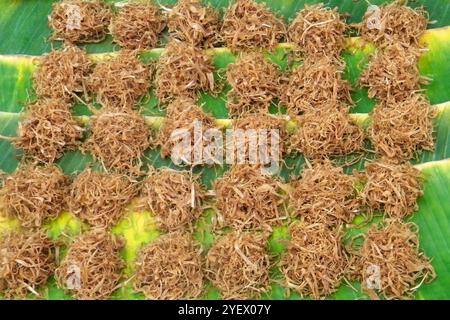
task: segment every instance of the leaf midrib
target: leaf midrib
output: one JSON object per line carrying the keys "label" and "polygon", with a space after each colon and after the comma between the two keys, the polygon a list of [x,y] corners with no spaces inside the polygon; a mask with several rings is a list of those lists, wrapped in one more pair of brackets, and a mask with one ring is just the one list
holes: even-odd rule
{"label": "leaf midrib", "polygon": [[[356,122],[363,122],[370,118],[370,113],[349,113],[350,117]],[[215,119],[217,127],[227,127],[232,124],[233,120],[228,118],[217,118]],[[147,124],[152,125],[159,122],[163,121],[166,117],[158,116],[143,116],[146,120]],[[0,118],[12,118],[19,117],[25,113],[23,112],[8,112],[0,111]],[[449,101],[431,106],[437,110],[439,114],[445,110],[450,110],[450,101]],[[82,115],[74,117],[82,123],[89,123],[91,116]],[[280,118],[287,120],[288,116],[286,115],[281,115]]]}
{"label": "leaf midrib", "polygon": [[[18,58],[22,58],[39,59],[42,55],[16,54],[7,54],[5,55],[0,55],[0,60],[14,60]],[[93,60],[98,61],[103,60],[109,56],[114,56],[118,54],[119,50],[114,51],[99,53],[94,53],[88,54]],[[229,48],[225,47],[217,47],[205,50],[208,54],[213,55],[224,53],[233,53]],[[426,30],[422,37],[426,37],[429,33],[436,33],[442,31],[450,30],[450,26],[446,26],[444,27],[434,28]],[[159,47],[148,50],[142,51],[142,54],[147,54],[154,53],[158,55],[165,51],[165,47]],[[294,44],[290,42],[286,42],[280,43],[274,49],[286,49],[293,50]],[[350,44],[353,43],[363,41],[361,37],[346,37],[346,48],[349,48]],[[367,43],[365,45],[371,45],[373,44]]]}

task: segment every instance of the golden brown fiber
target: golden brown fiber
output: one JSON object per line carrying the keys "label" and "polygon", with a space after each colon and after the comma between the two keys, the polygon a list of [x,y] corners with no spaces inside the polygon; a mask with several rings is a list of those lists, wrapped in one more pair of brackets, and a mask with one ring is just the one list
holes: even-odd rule
{"label": "golden brown fiber", "polygon": [[329,109],[333,106],[337,105],[342,106],[348,103],[352,103],[349,83],[341,78],[345,65],[343,62],[337,63],[335,59],[325,57],[317,59],[306,59],[301,66],[295,69],[291,74],[288,81],[283,90],[282,102],[286,105],[288,110],[291,115],[299,115],[302,113],[320,108]]}
{"label": "golden brown fiber", "polygon": [[26,158],[30,158],[36,162],[47,163],[52,163],[61,157],[65,151],[75,149],[78,147],[83,136],[83,129],[72,116],[70,110],[70,106],[62,100],[52,99],[44,99],[36,102],[28,106],[28,110],[24,115],[23,120],[19,123],[18,132],[18,137],[12,141],[15,147],[23,150]]}
{"label": "golden brown fiber", "polygon": [[234,165],[224,176],[216,181],[214,187],[217,201],[216,205],[218,209],[218,222],[219,226],[230,226],[239,229],[271,229],[271,226],[278,225],[286,218],[286,214],[283,210],[282,206],[284,199],[281,188],[281,183],[274,178],[262,173],[262,167],[255,165]]}
{"label": "golden brown fiber", "polygon": [[52,39],[57,40],[63,40],[72,43],[100,42],[104,39],[108,31],[108,27],[111,19],[112,13],[110,6],[101,0],[64,0],[53,4],[52,8],[52,12],[49,18],[48,23],[53,32]]}
{"label": "golden brown fiber", "polygon": [[383,50],[378,50],[375,54],[365,70],[361,73],[360,82],[361,85],[368,88],[368,94],[370,98],[376,98],[382,101],[392,100],[401,101],[405,99],[414,92],[420,91],[420,85],[427,83],[427,79],[419,75],[418,60],[420,56],[420,51],[415,48],[405,48],[398,44],[394,44],[387,47]]}
{"label": "golden brown fiber", "polygon": [[142,163],[141,158],[145,150],[150,146],[151,134],[150,130],[142,116],[135,111],[119,112],[105,110],[94,116],[91,129],[92,133],[83,147],[83,150],[88,151],[93,155],[94,159],[98,160],[108,169],[122,173],[126,173],[139,176]]}
{"label": "golden brown fiber", "polygon": [[24,299],[31,296],[36,296],[42,298],[41,294],[38,292],[40,287],[46,284],[48,279],[53,273],[56,267],[56,244],[41,231],[13,232],[4,233],[0,238],[0,293],[4,298],[9,299],[19,298]]}
{"label": "golden brown fiber", "polygon": [[94,69],[88,81],[89,89],[94,95],[99,103],[106,107],[122,110],[128,110],[134,108],[137,102],[149,92],[151,77],[151,73],[148,66],[141,62],[134,51],[121,51],[118,56],[111,58],[110,60],[99,62]]}
{"label": "golden brown fiber", "polygon": [[41,227],[44,223],[56,218],[66,207],[65,199],[67,195],[69,182],[59,167],[52,165],[41,167],[28,164],[21,164],[14,173],[5,179],[3,187],[0,191],[2,202],[7,214],[18,219],[22,227],[30,228]]}
{"label": "golden brown fiber", "polygon": [[404,100],[399,102],[389,101],[380,104],[376,106],[372,113],[372,124],[369,129],[369,136],[373,143],[377,154],[396,160],[409,160],[424,150],[431,151],[434,149],[433,127],[433,119],[437,114],[424,95],[413,94]]}
{"label": "golden brown fiber", "polygon": [[86,93],[86,79],[91,71],[93,64],[89,59],[85,51],[74,46],[65,46],[61,51],[53,51],[48,54],[43,56],[38,62],[37,69],[33,76],[34,83],[34,87],[38,96],[50,98],[62,99],[71,101],[76,94]]}
{"label": "golden brown fiber", "polygon": [[165,17],[162,14],[157,6],[151,2],[133,1],[121,7],[118,12],[111,21],[110,30],[114,40],[118,44],[122,47],[128,49],[138,49],[140,50],[153,48],[157,46],[159,34],[163,31],[166,25]]}
{"label": "golden brown fiber", "polygon": [[245,159],[245,163],[266,165],[278,163],[282,160],[287,151],[286,144],[288,137],[286,126],[286,121],[278,116],[266,113],[252,114],[241,117],[233,121],[232,128],[233,137],[227,136],[226,144],[226,152],[234,152],[234,163],[239,163]]}
{"label": "golden brown fiber", "polygon": [[212,59],[204,50],[195,47],[187,43],[183,43],[173,39],[167,46],[165,51],[162,55],[158,62],[156,74],[156,94],[160,102],[164,103],[168,102],[175,97],[180,97],[185,96],[196,99],[201,91],[207,91],[214,92],[215,88]]}
{"label": "golden brown fiber", "polygon": [[293,42],[295,46],[295,50],[308,58],[325,56],[332,57],[337,57],[344,48],[345,44],[345,40],[344,33],[347,27],[337,9],[331,9],[323,6],[322,3],[317,5],[306,5],[304,9],[299,12],[294,20],[291,24],[288,30],[289,41]]}
{"label": "golden brown fiber", "polygon": [[314,163],[312,167],[304,169],[302,173],[301,179],[293,182],[294,189],[290,194],[290,205],[294,210],[293,215],[303,218],[307,223],[320,223],[330,227],[336,227],[343,223],[350,223],[358,212],[359,204],[356,198],[357,194],[355,188],[356,180],[353,176],[346,175],[341,167],[336,167],[328,160]]}
{"label": "golden brown fiber", "polygon": [[420,171],[412,166],[410,163],[400,164],[396,164],[386,159],[382,159],[377,161],[366,164],[364,176],[366,181],[364,188],[361,195],[364,204],[371,210],[379,210],[386,213],[393,218],[403,218],[418,210],[417,198],[423,195],[421,186]]}
{"label": "golden brown fiber", "polygon": [[298,125],[298,129],[291,139],[291,148],[304,154],[307,158],[316,159],[325,158],[333,156],[346,155],[361,151],[363,148],[364,134],[363,130],[354,123],[347,112],[344,108],[330,105],[328,108],[317,108],[317,110],[305,113],[297,118]]}
{"label": "golden brown fiber", "polygon": [[55,275],[58,286],[65,289],[72,294],[75,299],[84,300],[100,300],[109,298],[114,291],[119,287],[119,282],[121,278],[121,271],[125,264],[120,255],[120,251],[124,246],[124,240],[112,235],[101,229],[93,229],[78,236],[69,247],[66,255],[57,269]]}
{"label": "golden brown fiber", "polygon": [[199,245],[195,243],[190,235],[181,233],[172,233],[163,236],[154,242],[149,244],[141,250],[136,266],[137,270],[134,282],[134,287],[137,292],[142,292],[147,299],[161,300],[192,299],[199,297],[203,291],[203,277],[201,249]]}
{"label": "golden brown fiber", "polygon": [[266,59],[262,53],[256,52],[242,54],[235,63],[229,64],[227,72],[227,82],[231,85],[231,89],[228,93],[227,98],[227,106],[230,115],[234,117],[249,113],[267,113],[269,105],[280,95],[281,75],[280,68],[274,63]]}
{"label": "golden brown fiber", "polygon": [[290,232],[291,238],[288,243],[287,250],[282,256],[280,263],[280,269],[284,276],[284,280],[285,284],[288,288],[297,292],[303,296],[310,296],[315,299],[322,299],[336,291],[344,276],[347,265],[347,259],[345,255],[341,244],[343,233],[341,228],[331,230],[325,225],[318,223],[311,224],[295,223],[290,226]]}
{"label": "golden brown fiber", "polygon": [[412,223],[406,223],[393,219],[387,220],[381,225],[373,225],[366,235],[362,235],[364,242],[361,249],[355,253],[352,263],[355,273],[357,279],[361,280],[363,290],[368,293],[371,298],[378,299],[378,293],[387,299],[412,299],[415,291],[425,282],[429,282],[435,278],[435,272],[428,258],[420,251],[416,225]]}
{"label": "golden brown fiber", "polygon": [[384,46],[395,43],[399,43],[407,47],[411,45],[418,45],[421,36],[427,28],[428,22],[428,14],[426,10],[421,7],[413,9],[405,5],[400,5],[397,1],[391,4],[373,9],[365,14],[364,19],[360,26],[361,35],[364,39],[382,46]]}
{"label": "golden brown fiber", "polygon": [[[198,106],[192,98],[184,97],[179,97],[172,101],[167,108],[167,114],[162,128],[159,133],[157,140],[157,144],[161,147],[161,154],[163,158],[170,157],[181,164],[189,164],[194,165],[207,163],[211,165],[214,164],[214,157],[204,152],[208,144],[205,134],[207,130],[216,128],[215,121],[212,115],[205,112]],[[179,143],[182,142],[185,136],[183,133],[186,133],[190,139],[190,144],[178,149],[174,147]],[[202,148],[197,154],[202,155],[201,159],[196,159],[194,155],[196,151],[196,146]]]}
{"label": "golden brown fiber", "polygon": [[137,182],[124,175],[110,173],[94,172],[88,168],[76,177],[72,185],[68,200],[69,207],[70,211],[84,221],[95,227],[109,228],[116,224],[123,216],[126,207],[138,193]]}
{"label": "golden brown fiber", "polygon": [[221,41],[220,34],[220,15],[212,6],[203,6],[201,0],[179,0],[176,6],[173,7],[169,13],[168,20],[168,27],[170,31],[176,39],[187,42],[195,46],[202,47],[212,47]]}
{"label": "golden brown fiber", "polygon": [[180,172],[167,169],[158,171],[151,170],[143,184],[141,195],[146,206],[156,217],[159,229],[166,231],[174,231],[189,228],[194,221],[200,216],[203,210],[202,203],[205,196],[205,188],[200,184],[199,179],[188,172]]}
{"label": "golden brown fiber", "polygon": [[261,234],[243,233],[234,231],[226,234],[217,240],[207,254],[206,261],[206,274],[208,278],[221,292],[222,299],[253,299],[258,297],[269,290],[269,271],[270,265],[269,256],[267,252],[267,237]]}

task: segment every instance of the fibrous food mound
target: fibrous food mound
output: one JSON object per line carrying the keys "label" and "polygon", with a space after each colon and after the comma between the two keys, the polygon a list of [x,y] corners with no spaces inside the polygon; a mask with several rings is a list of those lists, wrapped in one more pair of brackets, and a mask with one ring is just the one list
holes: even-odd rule
{"label": "fibrous food mound", "polygon": [[298,126],[297,132],[292,135],[291,140],[291,148],[302,153],[308,158],[316,159],[351,154],[363,150],[364,134],[363,130],[354,123],[345,109],[334,106],[330,106],[327,108],[319,108],[316,110],[305,113],[297,118]]}
{"label": "fibrous food mound", "polygon": [[224,235],[215,242],[207,254],[206,259],[206,274],[208,278],[221,292],[222,299],[243,299],[256,298],[269,290],[269,271],[270,265],[269,256],[267,252],[267,236],[260,234],[245,233],[234,231]]}
{"label": "fibrous food mound", "polygon": [[40,227],[46,222],[56,218],[65,208],[65,200],[68,189],[68,180],[57,166],[51,165],[40,167],[27,164],[23,164],[10,176],[5,179],[3,187],[0,191],[2,202],[7,214],[17,218],[22,226],[27,228]]}
{"label": "fibrous food mound", "polygon": [[214,187],[217,201],[216,205],[219,210],[218,215],[218,222],[219,226],[229,226],[239,229],[269,229],[274,225],[279,225],[286,217],[282,207],[284,199],[281,190],[280,183],[271,176],[263,174],[261,166],[253,165],[234,165],[224,176],[216,181]]}
{"label": "fibrous food mound", "polygon": [[31,295],[40,297],[38,291],[39,287],[46,284],[48,279],[53,273],[56,267],[56,244],[41,231],[28,231],[26,232],[10,232],[3,234],[0,238],[0,293],[3,298],[10,299],[19,298],[24,299]]}
{"label": "fibrous food mound", "polygon": [[365,165],[365,178],[366,182],[361,195],[364,204],[372,210],[380,210],[386,212],[391,218],[403,218],[411,214],[418,209],[417,198],[423,195],[420,178],[420,171],[408,163],[400,164],[393,163],[387,159],[382,159]]}
{"label": "fibrous food mound", "polygon": [[101,229],[93,229],[82,234],[75,239],[68,249],[68,252],[55,272],[55,276],[58,286],[65,289],[71,293],[75,299],[84,300],[100,300],[109,298],[114,291],[119,287],[119,282],[121,278],[121,271],[125,264],[120,255],[120,250],[124,247],[125,241],[118,237],[112,235]]}
{"label": "fibrous food mound", "polygon": [[95,159],[100,161],[107,168],[118,172],[139,175],[142,163],[141,158],[145,150],[150,146],[151,134],[150,130],[146,123],[144,118],[135,111],[117,112],[105,110],[94,117],[91,129],[92,133],[83,148],[91,153]]}
{"label": "fibrous food mound", "polygon": [[369,130],[369,135],[374,145],[376,153],[377,153],[392,159],[403,160],[407,160],[412,158],[423,150],[431,151],[434,149],[433,132],[433,119],[437,114],[424,95],[413,94],[401,102],[390,101],[377,105],[372,114],[372,124]]}
{"label": "fibrous food mound", "polygon": [[53,4],[53,9],[48,21],[50,27],[53,31],[52,39],[57,40],[63,40],[72,43],[77,43],[100,42],[104,39],[108,31],[108,27],[111,19],[112,13],[111,9],[109,5],[100,0],[64,0]]}
{"label": "fibrous food mound", "polygon": [[356,180],[354,177],[344,174],[342,167],[335,167],[330,160],[324,160],[313,164],[313,166],[304,170],[301,178],[293,183],[294,190],[290,194],[290,203],[293,210],[293,215],[301,217],[308,223],[320,223],[330,227],[334,227],[338,226],[342,223],[350,223],[353,219],[359,208],[359,204],[356,198],[356,192],[355,188]]}
{"label": "fibrous food mound", "polygon": [[103,61],[98,63],[95,68],[89,79],[89,88],[91,92],[95,94],[97,101],[107,107],[117,109],[132,109],[139,100],[149,92],[151,77],[151,73],[148,67],[138,59],[135,52],[131,51],[121,51],[119,55],[107,61]]}
{"label": "fibrous food mound", "polygon": [[286,252],[283,253],[280,263],[280,269],[284,276],[284,280],[286,287],[297,292],[302,296],[310,296],[315,299],[322,299],[336,291],[344,276],[348,262],[343,250],[341,243],[343,235],[341,228],[331,230],[325,225],[318,223],[309,224],[307,223],[295,223],[290,226],[290,234],[291,238],[288,243]]}
{"label": "fibrous food mound", "polygon": [[291,115],[298,115],[304,112],[314,110],[322,107],[329,108],[329,105],[336,105],[336,102],[348,103],[352,103],[349,83],[341,78],[344,68],[344,63],[334,63],[335,60],[327,57],[323,57],[318,59],[306,59],[302,65],[294,70],[290,76],[288,82],[283,89],[282,100]]}
{"label": "fibrous food mound", "polygon": [[117,223],[122,217],[127,206],[134,197],[138,195],[138,190],[136,182],[127,176],[119,174],[98,172],[94,172],[89,168],[77,176],[72,185],[68,199],[69,209],[82,220],[93,226],[105,228],[110,227]]}
{"label": "fibrous food mound", "polygon": [[18,132],[18,136],[13,142],[15,147],[23,150],[25,155],[35,161],[45,163],[52,163],[63,155],[64,151],[76,149],[78,147],[83,136],[83,129],[72,116],[70,110],[70,106],[62,100],[54,99],[44,99],[28,106],[28,109],[19,125]]}
{"label": "fibrous food mound", "polygon": [[177,232],[165,235],[142,249],[138,258],[136,265],[136,275],[134,281],[134,287],[137,292],[142,292],[147,299],[162,300],[191,299],[199,297],[203,291],[203,277],[201,247],[194,241],[190,235]]}
{"label": "fibrous food mound", "polygon": [[34,87],[38,96],[42,97],[62,99],[70,101],[73,100],[75,94],[85,93],[86,89],[86,80],[92,68],[92,63],[89,59],[85,51],[74,46],[65,46],[61,51],[53,51],[46,55],[44,55],[38,63],[37,69],[33,76],[34,82]]}
{"label": "fibrous food mound", "polygon": [[435,273],[429,259],[420,251],[416,225],[412,223],[405,223],[395,219],[389,219],[384,221],[383,225],[373,225],[369,230],[367,234],[363,235],[364,241],[360,250],[355,255],[352,260],[352,268],[354,269],[356,278],[362,282],[362,288],[371,298],[378,299],[377,292],[387,299],[410,299],[414,297],[414,293],[424,282],[428,282],[434,279]]}
{"label": "fibrous food mound", "polygon": [[209,91],[214,92],[215,85],[214,82],[213,66],[211,57],[204,51],[189,44],[173,40],[167,45],[166,50],[162,55],[158,62],[156,74],[156,94],[160,102],[164,103],[169,101],[175,97],[187,96],[196,99],[201,91]]}
{"label": "fibrous food mound", "polygon": [[168,25],[169,31],[173,33],[175,38],[181,41],[187,42],[198,47],[212,47],[221,41],[220,36],[220,15],[215,9],[210,6],[203,6],[201,0],[180,0],[172,9],[169,13],[168,20]]}
{"label": "fibrous food mound", "polygon": [[399,43],[407,47],[411,45],[418,45],[420,36],[427,30],[428,20],[428,12],[422,8],[412,8],[394,3],[381,7],[372,6],[366,13],[360,27],[362,38],[369,41],[377,44],[383,46],[395,43]]}
{"label": "fibrous food mound", "polygon": [[304,9],[300,11],[297,16],[288,29],[288,35],[289,41],[294,43],[296,51],[310,58],[315,57],[327,56],[332,57],[337,57],[343,49],[345,45],[345,40],[344,33],[347,27],[345,23],[342,19],[337,9],[331,9],[323,6],[323,4],[309,6],[307,4]]}
{"label": "fibrous food mound", "polygon": [[421,52],[414,48],[410,48],[406,49],[398,44],[394,44],[385,48],[384,50],[378,50],[366,68],[362,73],[360,79],[360,84],[364,87],[368,87],[368,94],[370,98],[376,98],[383,101],[388,100],[395,100],[400,101],[406,99],[413,92],[420,91],[420,85],[427,83],[427,79],[420,76],[418,66],[418,59]]}
{"label": "fibrous food mound", "polygon": [[286,32],[286,28],[283,21],[270,11],[264,3],[258,3],[253,0],[238,0],[228,8],[224,16],[224,20],[221,30],[224,40],[229,48],[233,50],[243,50],[263,48],[264,49],[272,49],[280,42],[284,39]]}
{"label": "fibrous food mound", "polygon": [[235,63],[228,65],[227,76],[228,83],[231,85],[231,89],[228,93],[227,98],[227,105],[230,116],[239,116],[246,113],[266,113],[269,106],[273,100],[279,97],[280,91],[281,77],[280,68],[274,63],[266,59],[262,53],[256,52],[243,54]]}
{"label": "fibrous food mound", "polygon": [[142,50],[157,47],[159,34],[163,31],[166,25],[166,22],[164,17],[157,6],[151,2],[133,1],[121,7],[118,12],[113,18],[111,22],[110,29],[112,35],[115,42],[124,48],[131,49],[138,49]]}
{"label": "fibrous food mound", "polygon": [[[170,157],[178,164],[182,163],[191,165],[202,164],[214,164],[214,158],[212,152],[209,155],[204,149],[208,143],[205,134],[208,129],[213,129],[216,127],[214,118],[210,114],[206,113],[198,106],[192,98],[180,97],[172,101],[167,108],[167,115],[165,121],[157,139],[157,143],[161,148],[161,154],[163,158]],[[178,144],[183,142],[186,134],[191,141],[186,141],[186,145],[183,144],[181,148],[175,148]],[[195,157],[196,153],[199,160]]]}
{"label": "fibrous food mound", "polygon": [[266,165],[280,162],[287,151],[285,143],[288,137],[285,120],[275,115],[267,114],[253,114],[241,117],[233,121],[232,130],[232,137],[227,135],[226,144],[227,157],[230,151],[234,156],[230,157],[232,163],[240,164],[245,163]]}
{"label": "fibrous food mound", "polygon": [[197,178],[188,172],[183,172],[168,170],[162,170],[160,171],[151,171],[142,186],[141,195],[147,208],[152,211],[156,218],[159,228],[164,231],[174,231],[189,227],[202,213],[202,202],[205,196],[205,191]]}

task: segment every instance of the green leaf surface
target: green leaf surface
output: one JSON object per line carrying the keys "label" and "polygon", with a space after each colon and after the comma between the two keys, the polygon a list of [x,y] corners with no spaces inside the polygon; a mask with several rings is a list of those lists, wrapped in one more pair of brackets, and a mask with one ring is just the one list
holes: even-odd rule
{"label": "green leaf surface", "polygon": [[[431,78],[430,84],[424,86],[425,92],[433,104],[445,102],[450,100],[450,82],[448,77],[450,73],[450,65],[447,60],[450,55],[450,27],[430,30],[423,36],[422,42],[428,47],[428,51],[420,58],[419,65],[421,74]],[[32,87],[32,76],[38,62],[38,57],[14,55],[0,55],[0,101],[0,111],[13,112],[20,112],[28,100],[34,98]],[[366,66],[374,49],[371,45],[363,44],[360,38],[349,38],[347,48],[343,55],[346,64],[346,68],[343,77],[351,83],[353,90],[353,98],[355,105],[350,112],[357,113],[369,113],[375,105],[375,101],[368,98],[366,89],[360,88],[358,83],[361,72]],[[199,100],[205,111],[211,112],[217,118],[228,118],[228,112],[226,106],[226,96],[229,86],[225,86],[224,91],[216,97],[204,93]],[[235,60],[236,56],[225,48],[216,48],[208,51],[212,56],[216,71],[216,78],[220,78],[217,73],[223,74],[227,66]],[[164,115],[164,110],[159,105],[152,89],[140,104],[145,115]],[[286,69],[289,50],[291,46],[287,44],[281,44],[273,53],[267,54],[267,58],[278,64],[282,70]],[[143,61],[157,60],[163,49],[154,49],[142,55]],[[88,114],[85,107],[76,106],[73,112],[77,115]],[[92,57],[96,59],[104,59],[105,55],[100,54]]]}
{"label": "green leaf surface", "polygon": [[[436,20],[420,41],[429,49],[419,60],[420,73],[433,79],[424,89],[430,100],[440,112],[435,121],[436,149],[431,152],[423,152],[412,161],[422,170],[425,180],[424,187],[425,195],[419,199],[419,211],[411,218],[419,227],[420,246],[432,260],[433,265],[438,276],[434,282],[422,286],[416,295],[417,299],[450,299],[450,201],[450,159],[450,97],[449,64],[450,48],[450,2],[446,0],[410,0],[409,6],[425,5],[431,20]],[[40,55],[51,50],[52,44],[45,40],[50,36],[47,19],[53,0],[0,0],[0,31],[2,35],[0,41],[0,136],[14,136],[25,105],[33,96],[31,79]],[[127,239],[122,255],[127,264],[125,269],[123,286],[113,295],[112,299],[143,299],[142,295],[134,293],[129,278],[133,274],[135,258],[140,247],[157,239],[160,235],[151,212],[140,212],[132,203],[123,220],[112,231]],[[376,102],[367,97],[367,90],[358,87],[358,79],[374,50],[373,46],[363,45],[360,38],[349,38],[343,57],[347,64],[344,76],[352,84],[354,91],[352,95],[356,104],[352,111],[352,117],[361,127],[366,127],[370,121],[370,113]],[[369,2],[362,0],[305,1],[301,0],[263,1],[289,21],[307,3],[324,3],[332,7],[337,6],[342,13],[347,13],[349,23],[360,22]],[[88,228],[70,213],[66,212],[45,227],[50,236],[61,240],[68,246],[71,238]],[[213,243],[216,237],[212,224],[216,212],[209,208],[197,222],[194,235],[206,251]],[[67,153],[57,162],[66,174],[76,174],[92,163],[92,157],[79,151],[72,151]],[[202,94],[200,103],[205,111],[211,112],[217,119],[227,119],[226,94],[229,87],[225,85],[225,90],[218,97]],[[12,173],[17,166],[21,152],[13,148],[10,141],[0,140],[0,170]],[[160,107],[153,93],[149,93],[142,103],[142,110],[151,126],[157,127],[165,113]],[[285,242],[288,238],[287,225],[274,229],[267,245],[276,260],[285,249]],[[280,176],[285,181],[300,174],[305,161],[300,154],[286,158]],[[229,63],[237,58],[225,48],[216,48],[210,51],[218,74],[223,73]],[[367,299],[356,282],[342,285],[330,299]],[[202,181],[210,190],[215,179],[221,176],[229,167],[196,167],[193,171],[201,176]],[[85,46],[94,59],[102,59],[107,54],[118,49],[108,37],[104,42]],[[286,70],[291,44],[283,44],[266,56]],[[161,158],[158,150],[148,150],[145,156],[145,163],[158,167],[169,167],[181,170],[186,168],[176,167],[170,160]],[[50,299],[72,299],[57,286],[52,278],[42,292],[43,297]],[[295,294],[288,296],[286,290],[275,281],[271,290],[264,298],[275,299],[295,299],[302,298]],[[0,218],[0,230],[18,228],[17,220]],[[141,55],[144,61],[157,60],[164,49],[156,49]],[[204,299],[220,299],[220,292],[209,284]],[[229,5],[229,0],[207,0],[216,8],[223,9]],[[366,159],[372,158],[369,154],[363,160],[345,169],[348,174],[354,169],[362,170]],[[347,227],[347,237],[365,231],[366,227]],[[78,116],[90,115],[84,107],[75,105],[74,114]],[[158,0],[160,4],[166,6],[174,4],[176,0]],[[275,268],[270,272],[273,279],[281,277],[279,271]],[[370,0],[372,4],[385,3],[381,0]],[[222,125],[229,120],[220,120]],[[274,113],[278,108],[271,108]]]}

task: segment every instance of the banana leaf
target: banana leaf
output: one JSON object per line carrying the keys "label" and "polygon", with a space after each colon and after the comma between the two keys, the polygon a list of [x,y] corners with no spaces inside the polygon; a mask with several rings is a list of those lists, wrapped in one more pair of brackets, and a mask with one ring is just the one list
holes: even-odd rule
{"label": "banana leaf", "polygon": [[[420,246],[431,259],[438,276],[432,283],[422,285],[416,295],[416,299],[450,299],[450,196],[450,147],[450,86],[448,76],[450,72],[448,57],[450,53],[450,17],[447,13],[450,7],[449,1],[423,0],[411,2],[411,6],[425,5],[431,19],[436,21],[421,39],[422,43],[428,47],[428,52],[421,57],[419,64],[421,74],[433,80],[423,88],[431,103],[440,111],[435,120],[436,149],[432,152],[424,152],[412,161],[422,171],[424,178],[424,196],[419,199],[419,210],[411,219],[419,226]],[[0,40],[0,135],[14,136],[25,105],[35,97],[32,88],[32,76],[41,55],[60,45],[47,41],[50,31],[47,25],[47,16],[51,11],[51,4],[56,1],[44,0],[0,0],[0,30],[5,31]],[[370,113],[376,102],[367,97],[367,91],[358,87],[358,79],[375,48],[362,42],[359,38],[349,36],[343,57],[347,65],[344,75],[354,88],[353,97],[356,104],[352,111],[352,117],[357,124],[365,128],[370,121]],[[126,246],[122,253],[127,265],[124,271],[124,280],[133,274],[135,257],[140,247],[157,239],[160,234],[151,212],[139,212],[132,204],[124,219],[113,229],[114,233],[126,237]],[[349,22],[358,23],[369,5],[366,1],[341,0],[319,1],[266,0],[267,5],[289,21],[305,4],[322,2],[349,15]],[[88,228],[69,212],[62,212],[59,218],[44,227],[52,238],[67,240],[63,235],[75,235]],[[206,251],[216,239],[211,224],[215,214],[214,210],[208,209],[196,224],[195,236]],[[225,99],[227,86],[217,98],[204,94],[200,101],[205,111],[211,112],[222,124],[229,122]],[[66,174],[76,174],[92,163],[92,156],[73,151],[65,154],[58,162]],[[0,170],[13,173],[19,162],[21,151],[16,149],[7,141],[0,140]],[[157,129],[164,114],[151,91],[149,95],[142,103],[142,111],[151,127]],[[303,156],[297,155],[285,159],[286,164],[280,174],[284,182],[301,173],[304,163]],[[356,282],[342,285],[330,299],[367,299]],[[283,240],[287,238],[287,226],[275,227],[269,242],[269,251],[277,257],[284,249]],[[218,48],[208,51],[213,57],[217,71],[221,72],[237,57],[224,48]],[[221,176],[228,168],[219,166],[207,168],[195,167],[194,172],[200,174],[204,184],[210,189],[216,178]],[[112,44],[111,38],[107,38],[103,43],[85,45],[93,59],[101,59],[108,53],[119,49]],[[143,161],[156,167],[168,167],[179,169],[169,160],[160,158],[158,150],[148,150]],[[291,49],[290,44],[282,44],[272,53],[267,54],[270,59],[278,63],[284,71],[287,65],[286,57]],[[41,296],[48,299],[71,299],[51,279],[47,287],[42,289]],[[295,299],[302,298],[294,294],[287,296],[286,290],[274,281],[271,291],[262,298],[275,299]],[[126,282],[114,295],[112,299],[140,299],[144,297],[133,292],[131,282]],[[90,113],[81,106],[76,106],[73,113],[84,123],[88,122]],[[13,219],[0,218],[0,230],[18,228],[18,223]],[[156,60],[164,49],[155,49],[142,55],[143,61]],[[220,292],[209,285],[203,298],[214,299],[220,298]],[[357,220],[346,231],[348,235],[366,231]],[[229,0],[206,1],[221,10],[229,5]],[[364,160],[346,169],[349,174],[354,169],[363,170]],[[164,6],[174,4],[174,0],[157,1]],[[280,275],[275,268],[271,275],[275,281]],[[386,1],[370,1],[375,5]]]}
{"label": "banana leaf", "polygon": [[[0,44],[0,54],[21,54],[40,55],[51,50],[53,44],[47,41],[50,35],[50,31],[47,25],[47,17],[50,13],[53,0],[0,0],[0,30],[8,30],[8,35]],[[273,10],[289,21],[293,19],[298,11],[302,9],[305,4],[323,3],[331,7],[337,7],[342,14],[348,15],[348,23],[359,23],[369,4],[369,1],[340,0],[258,0],[258,2],[264,2]],[[412,7],[424,6],[428,11],[430,20],[435,22],[430,27],[436,28],[449,25],[450,21],[449,11],[450,3],[445,0],[418,0],[409,2]],[[88,52],[108,52],[119,49],[112,44],[112,40],[110,37],[100,44],[90,44],[86,45]],[[221,10],[227,7],[232,0],[206,0],[205,2]],[[159,0],[155,2],[165,6],[175,5],[176,0]],[[370,4],[380,4],[393,1],[377,0],[371,0]],[[106,0],[111,3],[122,2],[119,0]]]}

